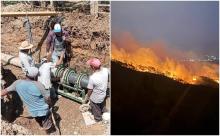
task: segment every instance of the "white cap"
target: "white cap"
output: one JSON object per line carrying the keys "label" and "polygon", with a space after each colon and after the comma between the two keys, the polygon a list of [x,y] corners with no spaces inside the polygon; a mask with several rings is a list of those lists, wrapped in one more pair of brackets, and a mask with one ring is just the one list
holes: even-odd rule
{"label": "white cap", "polygon": [[61,25],[59,24],[55,24],[54,27],[54,32],[61,32]]}
{"label": "white cap", "polygon": [[33,78],[35,78],[38,74],[38,68],[34,67],[29,67],[27,70],[27,76]]}

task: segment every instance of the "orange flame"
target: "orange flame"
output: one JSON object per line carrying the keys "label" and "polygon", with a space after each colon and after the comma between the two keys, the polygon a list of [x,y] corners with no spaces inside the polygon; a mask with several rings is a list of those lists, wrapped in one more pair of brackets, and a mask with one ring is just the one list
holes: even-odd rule
{"label": "orange flame", "polygon": [[[218,64],[203,63],[195,62],[188,62],[178,61],[172,57],[161,50],[158,52],[155,50],[151,48],[144,48],[141,43],[138,43],[131,35],[127,34],[120,39],[121,41],[112,42],[112,59],[115,60],[125,63],[128,65],[132,66],[132,68],[138,71],[149,72],[158,74],[162,74],[171,78],[185,83],[196,84],[197,80],[198,77],[202,76],[210,78],[214,80],[214,81],[218,81]],[[154,43],[150,43],[150,46],[152,47],[156,44]],[[158,42],[157,41],[156,46],[158,46]]]}

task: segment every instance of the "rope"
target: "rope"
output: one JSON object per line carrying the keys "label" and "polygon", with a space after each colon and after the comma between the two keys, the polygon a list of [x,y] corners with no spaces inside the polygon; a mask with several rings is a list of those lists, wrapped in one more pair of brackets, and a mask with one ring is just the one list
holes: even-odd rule
{"label": "rope", "polygon": [[27,38],[28,40],[28,44],[32,44],[33,42],[32,34],[31,29],[31,25],[27,14],[27,10],[26,12],[26,15],[24,25],[28,33]]}
{"label": "rope", "polygon": [[53,106],[52,108],[51,106],[50,111],[52,115],[52,120],[56,129],[57,131],[58,129],[59,135],[61,135],[61,132],[57,125],[56,120],[55,122],[55,118],[53,112]]}

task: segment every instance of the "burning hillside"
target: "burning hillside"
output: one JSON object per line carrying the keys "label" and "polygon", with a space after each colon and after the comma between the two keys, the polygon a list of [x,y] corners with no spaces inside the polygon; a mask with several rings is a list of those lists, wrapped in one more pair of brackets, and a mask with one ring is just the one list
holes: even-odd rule
{"label": "burning hillside", "polygon": [[163,42],[159,41],[143,44],[134,39],[130,34],[126,33],[121,36],[119,41],[117,38],[113,38],[112,45],[112,59],[126,64],[127,67],[134,69],[138,71],[155,73],[157,74],[161,74],[183,83],[196,84],[200,82],[203,77],[207,77],[215,81],[215,82],[219,82],[218,66],[220,65],[206,62],[195,62],[177,61],[182,59],[189,54],[178,51],[173,51],[168,53],[165,49],[165,44]]}
{"label": "burning hillside", "polygon": [[219,95],[218,86],[203,85],[198,85],[184,84],[182,83],[162,75],[146,72],[141,72],[122,66],[121,62],[112,61],[111,66],[111,88],[113,91],[111,97],[111,104],[116,106],[112,106],[111,121],[112,124],[111,131],[113,135],[123,134],[134,135],[142,134],[147,135],[162,135],[166,134],[171,135],[194,135],[192,134],[203,135],[219,134]]}

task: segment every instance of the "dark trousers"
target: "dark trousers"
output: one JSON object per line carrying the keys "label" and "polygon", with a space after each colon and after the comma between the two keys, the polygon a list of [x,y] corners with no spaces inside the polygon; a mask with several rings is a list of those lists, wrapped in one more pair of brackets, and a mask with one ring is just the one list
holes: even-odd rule
{"label": "dark trousers", "polygon": [[94,118],[98,123],[98,121],[102,121],[102,113],[104,112],[105,108],[105,102],[99,103],[95,103],[91,101],[90,100],[91,111],[94,116]]}
{"label": "dark trousers", "polygon": [[45,129],[46,130],[47,130],[54,126],[52,119],[52,118],[51,114],[52,115],[49,111],[48,114],[45,116],[39,117],[35,117],[35,119],[39,124],[39,125]]}

